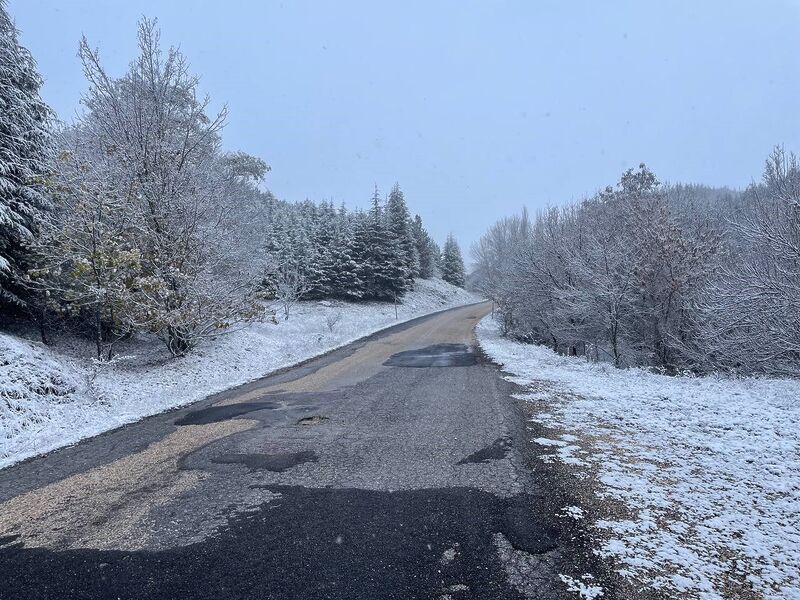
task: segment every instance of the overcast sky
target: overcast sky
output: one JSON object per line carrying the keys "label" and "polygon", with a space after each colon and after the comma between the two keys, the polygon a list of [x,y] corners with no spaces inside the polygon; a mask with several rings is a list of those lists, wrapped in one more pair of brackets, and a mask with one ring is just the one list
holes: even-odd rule
{"label": "overcast sky", "polygon": [[226,149],[241,149],[264,158],[273,168],[266,185],[280,198],[345,201],[350,206],[366,206],[375,182],[385,193],[396,179],[403,187],[412,212],[419,212],[439,241],[451,230],[467,248],[495,218],[515,212],[523,203],[531,209],[571,201],[617,180],[624,169],[646,161],[662,180],[743,186],[759,176],[764,160],[775,143],[800,152],[800,0],[645,2],[426,1],[422,2],[127,0],[10,0],[9,8],[46,81],[43,94],[64,121],[75,115],[85,86],[75,51],[82,33],[100,50],[111,73],[120,74],[134,56],[136,20],[142,15],[159,18],[165,44],[179,44],[217,106],[226,101],[231,112],[224,139]]}

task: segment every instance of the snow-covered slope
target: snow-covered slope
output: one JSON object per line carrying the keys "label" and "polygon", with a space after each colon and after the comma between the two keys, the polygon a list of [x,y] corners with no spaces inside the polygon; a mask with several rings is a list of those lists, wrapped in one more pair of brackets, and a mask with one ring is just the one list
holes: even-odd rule
{"label": "snow-covered slope", "polygon": [[125,355],[103,365],[57,352],[38,344],[0,333],[0,468],[34,455],[45,452],[162,411],[198,400],[208,395],[263,376],[272,371],[318,355],[391,325],[437,311],[478,301],[472,294],[439,280],[419,280],[414,292],[407,295],[399,306],[396,320],[394,305],[380,303],[352,304],[336,302],[303,302],[293,307],[288,322],[278,315],[278,324],[258,323],[220,337],[186,357],[170,359],[159,344],[138,342],[119,349]]}
{"label": "snow-covered slope", "polygon": [[[518,343],[501,337],[496,323],[487,317],[478,326],[478,339],[485,352],[527,390],[521,397],[535,403],[534,419],[549,435],[534,440],[542,449],[541,460],[563,462],[574,477],[574,488],[585,488],[585,507],[579,512],[594,518],[599,554],[615,560],[621,574],[667,591],[671,598],[800,598],[800,381],[715,377],[668,377],[638,369],[618,370],[610,366],[562,356],[544,347]],[[565,507],[565,512],[576,513],[575,507]]]}

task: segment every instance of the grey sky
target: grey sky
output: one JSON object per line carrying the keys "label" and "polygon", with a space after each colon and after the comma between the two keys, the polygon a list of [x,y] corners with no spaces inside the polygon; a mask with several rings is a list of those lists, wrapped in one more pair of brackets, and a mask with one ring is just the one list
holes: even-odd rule
{"label": "grey sky", "polygon": [[467,250],[488,224],[526,204],[531,208],[571,201],[617,180],[623,169],[646,161],[662,180],[743,186],[760,175],[763,161],[775,143],[800,152],[800,1],[573,2],[434,2],[330,2],[98,0],[10,0],[9,7],[46,80],[44,97],[66,121],[75,114],[84,84],[76,54],[79,36],[85,33],[113,73],[121,73],[135,54],[135,22],[142,15],[159,17],[164,44],[180,44],[217,106],[227,101],[231,113],[224,146],[257,154],[274,167],[267,184],[279,198],[345,201],[350,206],[365,206],[376,181],[383,191],[399,180],[412,210],[421,214],[438,240],[453,230]]}

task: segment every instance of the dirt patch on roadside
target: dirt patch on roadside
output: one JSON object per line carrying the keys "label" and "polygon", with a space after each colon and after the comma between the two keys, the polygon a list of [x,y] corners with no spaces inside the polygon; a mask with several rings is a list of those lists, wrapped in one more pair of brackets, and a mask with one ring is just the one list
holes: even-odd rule
{"label": "dirt patch on roadside", "polygon": [[0,505],[0,535],[18,535],[26,547],[119,549],[132,550],[142,548],[153,533],[147,516],[153,508],[165,504],[196,486],[208,474],[198,471],[179,470],[180,457],[209,443],[253,427],[257,421],[236,419],[204,425],[188,425],[180,428],[141,451],[15,497]]}

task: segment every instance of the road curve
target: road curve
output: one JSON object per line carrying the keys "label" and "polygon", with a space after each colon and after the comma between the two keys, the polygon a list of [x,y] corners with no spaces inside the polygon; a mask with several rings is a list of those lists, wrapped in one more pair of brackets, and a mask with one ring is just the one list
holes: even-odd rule
{"label": "road curve", "polygon": [[0,472],[0,598],[193,598],[399,598],[568,598],[559,573],[575,564],[565,531],[544,483],[537,480],[526,448],[524,419],[511,395],[515,389],[475,349],[473,327],[489,310],[487,303],[446,311],[391,328],[302,365],[209,398],[187,408],[159,415]]}

